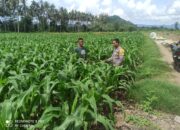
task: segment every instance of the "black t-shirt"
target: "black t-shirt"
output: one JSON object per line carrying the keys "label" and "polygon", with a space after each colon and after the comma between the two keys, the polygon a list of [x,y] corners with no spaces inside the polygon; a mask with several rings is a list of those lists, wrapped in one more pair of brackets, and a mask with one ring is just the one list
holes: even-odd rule
{"label": "black t-shirt", "polygon": [[86,58],[87,54],[87,49],[85,47],[81,48],[79,47],[75,49],[75,51],[78,55],[78,56],[82,58]]}

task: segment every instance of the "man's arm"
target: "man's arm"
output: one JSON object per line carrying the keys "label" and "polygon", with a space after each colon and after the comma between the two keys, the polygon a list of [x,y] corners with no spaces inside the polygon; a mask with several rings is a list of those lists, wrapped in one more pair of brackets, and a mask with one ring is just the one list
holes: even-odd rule
{"label": "man's arm", "polygon": [[111,57],[105,60],[106,62],[110,62],[114,59]]}

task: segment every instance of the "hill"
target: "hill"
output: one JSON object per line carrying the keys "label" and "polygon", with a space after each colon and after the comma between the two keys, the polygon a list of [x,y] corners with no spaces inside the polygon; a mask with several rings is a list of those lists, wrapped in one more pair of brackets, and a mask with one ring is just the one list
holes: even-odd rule
{"label": "hill", "polygon": [[114,16],[109,16],[107,20],[108,20],[109,23],[116,24],[118,23],[119,24],[122,26],[128,27],[132,27],[136,28],[136,25],[132,23],[129,21],[127,21],[116,15],[112,15]]}
{"label": "hill", "polygon": [[137,30],[137,26],[130,22],[123,19],[116,15],[111,16],[105,15],[101,15],[92,23],[91,28],[91,30],[98,31],[133,31]]}

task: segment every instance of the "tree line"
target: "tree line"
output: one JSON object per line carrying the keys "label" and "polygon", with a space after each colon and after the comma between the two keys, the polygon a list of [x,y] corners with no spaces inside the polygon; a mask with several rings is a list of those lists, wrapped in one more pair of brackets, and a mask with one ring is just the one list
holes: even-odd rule
{"label": "tree line", "polygon": [[27,5],[27,0],[0,0],[0,32],[35,32],[39,31],[39,32],[43,31],[52,32],[76,32],[85,31],[83,32],[90,31],[131,31],[136,30],[136,26],[129,22],[124,20],[117,16],[109,16],[106,14],[101,14],[97,16],[90,13],[86,13],[75,10],[71,10],[70,12],[65,8],[61,7],[57,9],[55,5],[42,0],[36,1],[33,0],[30,5]]}

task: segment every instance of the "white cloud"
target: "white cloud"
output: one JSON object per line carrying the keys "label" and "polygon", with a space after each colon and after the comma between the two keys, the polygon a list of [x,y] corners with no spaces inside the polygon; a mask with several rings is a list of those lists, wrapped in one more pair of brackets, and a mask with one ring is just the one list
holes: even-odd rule
{"label": "white cloud", "polygon": [[[75,9],[76,10],[83,12],[89,12],[96,13],[94,12],[99,11],[100,6],[99,2],[101,1],[99,0],[59,0],[60,1],[60,4],[62,5],[59,5],[64,7],[68,9],[69,10]],[[57,0],[55,0],[53,1],[59,1]]]}
{"label": "white cloud", "polygon": [[171,7],[167,7],[170,5],[166,4],[161,5],[156,4],[159,3],[154,1],[156,0],[123,0],[119,0],[120,6],[121,4],[124,8],[124,13],[129,17],[130,21],[133,21],[134,23],[149,24],[172,24],[176,21],[180,21],[180,1],[178,0],[174,0],[170,3],[173,3]]}
{"label": "white cloud", "polygon": [[99,13],[103,13],[108,14],[112,11],[112,9],[108,7],[106,8],[101,8],[99,9]]}
{"label": "white cloud", "polygon": [[124,11],[120,8],[115,10],[111,13],[114,15],[118,15],[120,16],[124,15]]}
{"label": "white cloud", "polygon": [[179,0],[175,0],[172,4],[167,11],[168,14],[179,14],[180,16],[180,1]]}
{"label": "white cloud", "polygon": [[102,3],[102,5],[106,6],[110,6],[112,4],[112,0],[103,0]]}
{"label": "white cloud", "polygon": [[173,8],[169,8],[171,9],[168,9],[167,13],[169,14],[173,14],[177,11]]}
{"label": "white cloud", "polygon": [[143,15],[153,15],[151,14],[156,13],[156,10],[158,10],[156,5],[152,3],[152,0],[146,0],[142,1],[136,0],[127,0],[121,1],[123,0],[119,0],[119,2],[121,5],[125,5],[128,11],[129,10],[134,16],[134,14],[136,15],[140,15],[138,16]]}
{"label": "white cloud", "polygon": [[[175,22],[176,21],[180,21],[180,0],[165,0],[170,2],[165,3],[155,0],[104,0],[46,0],[50,3],[53,3],[58,7],[62,6],[68,9],[68,11],[72,10],[73,9],[84,12],[90,12],[94,14],[107,13],[105,14],[113,15],[117,15],[127,20],[129,20],[135,23],[142,23],[147,24],[145,23],[152,24],[171,24]],[[30,1],[32,0],[27,0]]]}
{"label": "white cloud", "polygon": [[99,1],[101,0],[97,0],[83,1],[79,0],[79,5],[78,10],[84,12],[90,11],[91,12],[97,11],[99,8]]}

